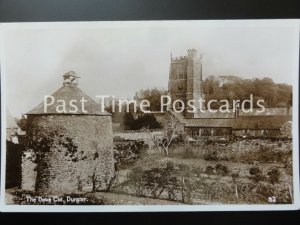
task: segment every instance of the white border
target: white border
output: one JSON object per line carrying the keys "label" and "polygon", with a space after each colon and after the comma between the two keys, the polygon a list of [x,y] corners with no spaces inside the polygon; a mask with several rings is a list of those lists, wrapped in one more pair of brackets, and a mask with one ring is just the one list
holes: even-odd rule
{"label": "white border", "polygon": [[213,24],[232,26],[241,26],[239,25],[257,27],[267,25],[273,25],[294,26],[299,32],[299,24],[300,20],[293,20],[289,19],[287,20],[218,20],[196,21],[129,21],[123,22],[119,21],[107,22],[73,22],[29,23],[18,23],[0,24],[0,57],[1,79],[1,135],[1,184],[0,207],[0,211],[9,212],[157,212],[180,211],[249,211],[272,210],[293,210],[300,209],[299,178],[299,126],[298,122],[299,116],[298,112],[299,80],[299,41],[294,53],[294,65],[298,65],[294,70],[292,75],[294,80],[293,93],[293,177],[294,203],[285,205],[270,205],[266,204],[260,205],[230,205],[226,204],[222,205],[109,205],[99,206],[95,205],[73,206],[63,205],[59,206],[53,205],[48,206],[42,205],[5,205],[5,170],[6,148],[6,100],[5,96],[6,92],[5,79],[6,72],[5,65],[5,54],[3,48],[4,43],[2,39],[4,30],[20,28],[25,29],[34,29],[41,28],[54,29],[85,28],[134,27],[162,27],[166,26],[171,27],[185,26],[183,27],[198,25],[202,27],[209,26]]}

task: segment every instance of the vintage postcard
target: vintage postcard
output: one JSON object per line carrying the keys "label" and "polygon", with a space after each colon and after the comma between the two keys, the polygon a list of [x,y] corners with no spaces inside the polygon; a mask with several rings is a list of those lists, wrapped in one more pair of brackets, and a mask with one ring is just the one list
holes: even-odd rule
{"label": "vintage postcard", "polygon": [[212,21],[168,21],[17,23],[0,24],[1,112],[1,210],[29,212],[44,211],[102,211],[196,211],[261,210],[291,210],[300,208],[299,187],[298,97],[299,93],[299,20],[216,20]]}

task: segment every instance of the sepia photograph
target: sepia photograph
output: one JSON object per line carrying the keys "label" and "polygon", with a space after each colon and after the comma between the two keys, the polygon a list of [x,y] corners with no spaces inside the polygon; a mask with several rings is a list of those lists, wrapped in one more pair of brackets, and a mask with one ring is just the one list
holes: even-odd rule
{"label": "sepia photograph", "polygon": [[299,209],[299,145],[298,141],[299,51],[299,20],[195,20],[191,21],[163,21],[20,23],[0,24],[1,110],[1,211],[206,211],[231,210],[286,210]]}

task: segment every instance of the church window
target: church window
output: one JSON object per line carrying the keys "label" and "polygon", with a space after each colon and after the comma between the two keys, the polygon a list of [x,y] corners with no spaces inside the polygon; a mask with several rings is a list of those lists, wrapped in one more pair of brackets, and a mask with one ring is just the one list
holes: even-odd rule
{"label": "church window", "polygon": [[177,80],[178,79],[178,75],[176,67],[174,68],[173,66],[171,70],[172,74],[172,78],[173,80]]}
{"label": "church window", "polygon": [[182,66],[181,65],[178,69],[178,78],[180,79],[184,79],[184,71]]}

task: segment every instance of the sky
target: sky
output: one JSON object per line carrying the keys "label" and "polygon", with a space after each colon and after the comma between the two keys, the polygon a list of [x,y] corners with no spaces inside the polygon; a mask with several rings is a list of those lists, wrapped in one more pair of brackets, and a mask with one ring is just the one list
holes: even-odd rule
{"label": "sky", "polygon": [[62,75],[72,69],[80,78],[78,87],[93,98],[97,95],[112,95],[122,98],[132,98],[135,92],[141,89],[152,88],[163,88],[167,90],[171,52],[174,57],[186,55],[187,49],[194,48],[203,56],[203,79],[208,76],[235,75],[243,78],[268,77],[279,83],[294,84],[295,71],[298,71],[299,37],[299,24],[292,21],[271,20],[267,21],[248,21],[181,21],[165,22],[161,21],[139,22],[44,23],[0,24],[1,34],[1,77],[5,76],[5,85],[7,107],[13,116],[19,117],[23,113],[27,112],[43,101],[43,97],[52,93],[62,86]]}

